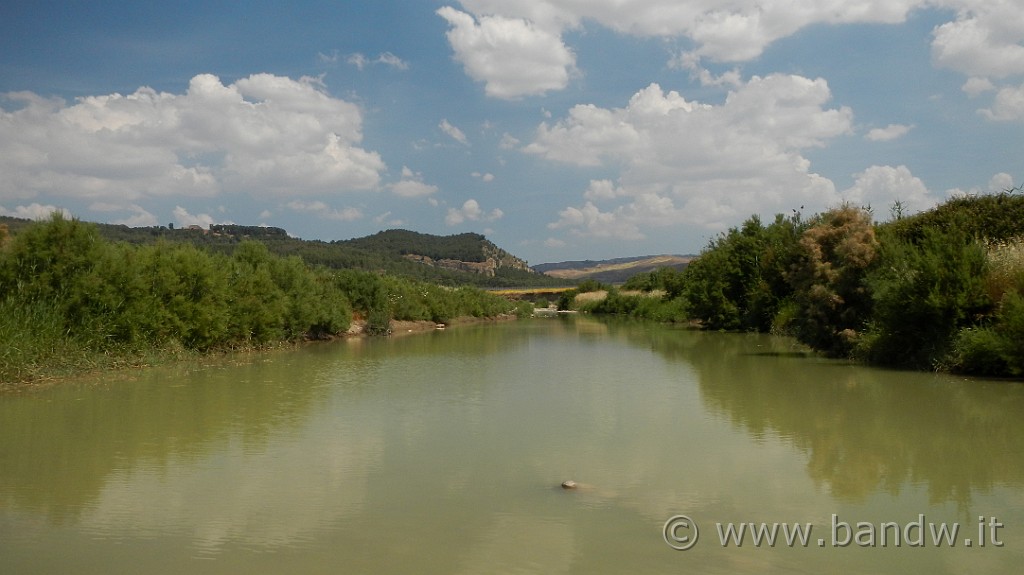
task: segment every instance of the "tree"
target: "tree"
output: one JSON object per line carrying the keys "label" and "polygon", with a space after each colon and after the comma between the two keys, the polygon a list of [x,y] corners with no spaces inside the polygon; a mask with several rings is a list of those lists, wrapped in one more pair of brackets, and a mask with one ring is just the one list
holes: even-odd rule
{"label": "tree", "polygon": [[991,310],[992,303],[985,289],[986,261],[985,248],[961,231],[926,228],[919,243],[887,236],[880,252],[879,265],[866,277],[873,299],[873,311],[866,336],[859,346],[859,353],[874,363],[913,368],[936,368],[947,358],[957,333]]}
{"label": "tree", "polygon": [[852,351],[859,333],[865,326],[868,319],[872,303],[865,277],[876,258],[878,247],[871,215],[867,210],[845,205],[817,216],[798,241],[798,257],[789,280],[794,291],[793,300],[798,310],[793,320],[796,336],[803,342],[832,356],[846,356]]}

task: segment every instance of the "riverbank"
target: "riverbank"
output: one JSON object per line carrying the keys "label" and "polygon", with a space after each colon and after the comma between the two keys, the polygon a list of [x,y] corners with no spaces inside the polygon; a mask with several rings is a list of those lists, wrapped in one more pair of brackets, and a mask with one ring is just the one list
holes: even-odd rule
{"label": "riverbank", "polygon": [[[617,289],[588,281],[560,296],[558,308],[675,322],[697,321],[708,330],[759,332],[791,336],[825,356],[855,360],[868,365],[1014,379],[1024,378],[1024,218],[1024,194],[1019,187],[999,194],[955,197],[926,212],[907,217],[896,211],[892,220],[880,224],[869,209],[844,205],[806,219],[801,214],[781,215],[766,225],[756,216],[716,237],[682,273],[668,268],[633,277]],[[630,294],[636,291],[661,295],[653,298]]]}
{"label": "riverbank", "polygon": [[250,362],[253,358],[272,353],[285,352],[309,345],[321,345],[348,339],[379,337],[400,337],[487,323],[518,320],[516,314],[500,314],[492,317],[459,316],[441,324],[426,320],[390,320],[390,333],[386,336],[372,335],[366,331],[367,320],[354,319],[346,331],[333,336],[295,341],[282,341],[202,351],[191,350],[178,346],[138,351],[125,350],[91,353],[83,349],[65,349],[60,361],[24,366],[22,379],[0,380],[0,392],[27,386],[50,385],[72,380],[95,379],[99,377],[129,377],[140,370],[177,364],[184,366],[193,364],[197,369],[225,362],[229,364]]}
{"label": "riverbank", "polygon": [[[527,314],[526,304],[516,304],[477,288],[442,286],[411,278],[353,269],[330,269],[311,265],[299,258],[272,255],[264,244],[249,240],[241,242],[229,256],[186,244],[135,245],[103,241],[93,225],[55,215],[49,221],[39,222],[10,237],[0,235],[0,371],[0,382],[21,382],[63,377],[83,372],[153,364],[166,358],[193,357],[225,351],[286,347],[301,341],[332,339],[348,333],[355,319],[366,321],[355,333],[378,335],[433,329],[463,317],[490,318],[512,313]],[[393,320],[414,322],[391,326]]]}
{"label": "riverbank", "polygon": [[[460,316],[442,323],[426,320],[390,320],[390,336],[398,336],[444,330],[449,328],[493,322],[516,320],[517,316],[513,314],[501,314],[490,317]],[[373,337],[366,333],[367,321],[355,318],[347,331],[340,337]]]}

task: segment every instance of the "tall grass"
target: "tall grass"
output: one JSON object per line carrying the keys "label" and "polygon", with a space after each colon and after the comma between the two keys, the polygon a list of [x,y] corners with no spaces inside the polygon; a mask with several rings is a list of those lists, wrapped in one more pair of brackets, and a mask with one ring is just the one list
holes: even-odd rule
{"label": "tall grass", "polygon": [[1007,376],[1019,377],[1024,376],[1024,238],[1017,238],[989,243],[986,250],[987,267],[984,283],[988,296],[996,303],[994,315],[983,324],[959,331],[950,362],[950,369],[957,371],[982,375]]}
{"label": "tall grass", "polygon": [[1018,237],[1013,239],[991,242],[986,247],[987,270],[985,282],[987,292],[992,301],[997,302],[1001,301],[1006,293],[1015,290],[1019,293],[1024,294],[1024,237]]}
{"label": "tall grass", "polygon": [[68,336],[64,328],[64,318],[56,312],[53,305],[36,302],[19,302],[8,296],[0,304],[0,381],[20,381],[38,379],[45,374],[68,373],[93,363],[88,346]]}

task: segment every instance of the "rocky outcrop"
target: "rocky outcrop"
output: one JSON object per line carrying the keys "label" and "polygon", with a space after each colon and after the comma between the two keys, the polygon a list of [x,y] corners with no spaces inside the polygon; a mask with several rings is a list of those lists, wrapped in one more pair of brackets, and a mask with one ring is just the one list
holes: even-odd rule
{"label": "rocky outcrop", "polygon": [[489,277],[494,277],[498,269],[513,269],[536,273],[529,266],[527,262],[508,253],[487,241],[482,247],[485,260],[479,262],[450,259],[434,259],[428,256],[413,254],[405,254],[403,257],[409,260],[440,268],[477,273]]}

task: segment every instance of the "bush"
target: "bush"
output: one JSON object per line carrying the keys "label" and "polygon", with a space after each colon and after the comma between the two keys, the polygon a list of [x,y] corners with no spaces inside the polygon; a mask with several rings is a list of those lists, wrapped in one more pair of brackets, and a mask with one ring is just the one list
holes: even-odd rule
{"label": "bush", "polygon": [[874,308],[866,340],[859,346],[858,353],[872,362],[901,367],[936,368],[944,361],[958,332],[991,309],[991,302],[986,293],[984,283],[986,261],[983,247],[960,233],[930,229],[924,231],[923,239],[917,245],[901,239],[890,239],[883,244],[879,264],[867,280],[872,289]]}
{"label": "bush", "polygon": [[683,322],[687,320],[686,303],[682,298],[670,299],[648,294],[625,294],[617,288],[611,288],[604,299],[588,302],[580,305],[580,310],[591,313],[600,314],[622,315],[642,319],[648,319],[664,322]]}
{"label": "bush", "polygon": [[514,313],[518,320],[532,317],[534,310],[534,305],[527,301],[520,301],[516,303],[513,314]]}
{"label": "bush", "polygon": [[575,306],[575,298],[580,292],[576,289],[569,289],[571,290],[566,290],[560,293],[557,302],[557,309],[560,311],[566,311],[573,310]]}
{"label": "bush", "polygon": [[[46,222],[30,226],[13,238],[5,248],[5,256],[0,264],[0,293],[17,293],[19,297],[37,301],[65,301],[68,297],[80,302],[88,290],[81,285],[86,275],[90,273],[101,259],[101,253],[107,247],[94,226],[75,219],[67,219],[59,212],[54,212]],[[63,311],[70,311],[66,304]]]}
{"label": "bush", "polygon": [[663,291],[671,298],[678,297],[684,290],[684,273],[672,267],[665,267],[637,274],[631,277],[622,285],[621,289],[629,291],[641,291],[646,292]]}
{"label": "bush", "polygon": [[133,315],[138,318],[137,323],[145,338],[151,342],[178,341],[187,348],[205,350],[224,343],[228,333],[229,311],[227,270],[231,269],[231,263],[222,256],[213,256],[190,245],[158,243],[154,245],[137,248],[137,274],[144,286],[134,302],[138,309]]}
{"label": "bush", "polygon": [[252,241],[242,242],[234,254],[229,265],[228,299],[231,310],[227,332],[229,341],[245,344],[262,344],[286,338],[286,319],[289,304],[287,296],[273,279],[271,256],[265,245]]}
{"label": "bush", "polygon": [[993,325],[979,328],[967,328],[960,331],[956,339],[950,365],[951,370],[965,373],[988,376],[1024,376],[1024,299],[1019,292],[1014,291],[1006,294],[1001,302]]}

